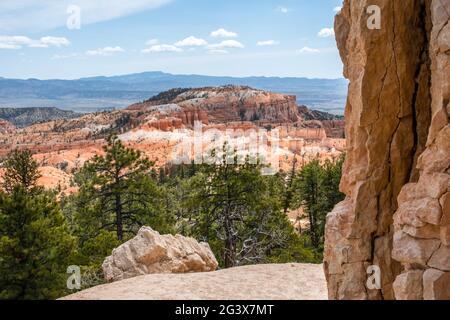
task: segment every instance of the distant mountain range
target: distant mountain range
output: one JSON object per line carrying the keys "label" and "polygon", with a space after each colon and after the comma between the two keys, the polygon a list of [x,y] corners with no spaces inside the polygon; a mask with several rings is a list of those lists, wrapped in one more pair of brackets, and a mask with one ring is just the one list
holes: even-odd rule
{"label": "distant mountain range", "polygon": [[93,77],[74,80],[47,80],[29,79],[25,80],[0,78],[0,107],[54,107],[79,112],[88,112],[124,108],[133,103],[145,100],[161,92],[174,88],[189,88],[209,86],[220,86],[229,84],[250,86],[259,89],[297,96],[297,102],[312,109],[338,114],[342,114],[344,109],[347,91],[347,81],[343,79],[320,79],[265,77],[249,77],[243,78],[194,75],[176,75],[160,72],[145,72],[136,74],[107,77]]}

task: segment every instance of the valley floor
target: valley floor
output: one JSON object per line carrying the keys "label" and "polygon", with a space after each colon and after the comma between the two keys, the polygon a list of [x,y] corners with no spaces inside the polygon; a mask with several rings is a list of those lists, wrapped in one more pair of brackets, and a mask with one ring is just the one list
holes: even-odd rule
{"label": "valley floor", "polygon": [[257,265],[240,267],[206,273],[176,274],[156,274],[142,276],[91,288],[63,298],[69,300],[194,300],[327,300],[327,287],[322,265],[304,264],[290,264]]}

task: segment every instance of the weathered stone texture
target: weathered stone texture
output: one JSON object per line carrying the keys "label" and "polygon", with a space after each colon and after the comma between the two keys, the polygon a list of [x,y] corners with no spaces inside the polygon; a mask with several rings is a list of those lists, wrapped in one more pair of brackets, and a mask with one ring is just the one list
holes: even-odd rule
{"label": "weathered stone texture", "polygon": [[181,236],[162,235],[148,227],[142,227],[139,231],[136,237],[132,239],[113,250],[112,255],[106,258],[102,266],[105,278],[109,282],[121,280],[147,274],[164,273],[178,273],[201,272],[215,271],[219,265],[208,244],[204,243],[199,243],[194,239]]}
{"label": "weathered stone texture", "polygon": [[[325,267],[331,299],[414,299],[447,297],[441,290],[450,290],[449,271],[450,249],[449,245],[450,139],[449,109],[450,93],[450,0],[415,0],[407,1],[385,0],[345,0],[341,13],[336,17],[335,28],[338,46],[344,65],[344,74],[350,81],[346,113],[347,154],[341,188],[348,197],[327,216],[325,255]],[[381,290],[366,289],[366,265],[378,265],[381,269]],[[381,10],[381,29],[369,30],[366,22],[370,15],[366,9],[371,5],[377,5]],[[425,276],[430,269],[444,273],[437,277]],[[424,291],[410,292],[424,282]]]}

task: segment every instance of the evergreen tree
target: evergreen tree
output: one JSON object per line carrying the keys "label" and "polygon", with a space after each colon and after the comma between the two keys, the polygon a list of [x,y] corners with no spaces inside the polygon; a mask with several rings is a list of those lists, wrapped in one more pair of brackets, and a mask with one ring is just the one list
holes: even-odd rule
{"label": "evergreen tree", "polygon": [[342,173],[342,167],[344,159],[343,157],[335,161],[326,160],[323,164],[318,160],[314,160],[302,167],[295,179],[294,185],[297,191],[297,207],[303,206],[304,210],[308,217],[310,226],[309,231],[311,239],[312,245],[321,252],[323,250],[324,234],[326,219],[326,215],[331,212],[335,205],[344,199],[344,195],[339,190],[339,185]]}
{"label": "evergreen tree", "polygon": [[58,205],[54,193],[35,187],[38,176],[36,163],[32,160],[31,155],[28,151],[15,151],[6,162],[5,176],[9,177],[7,187],[8,193],[0,192],[0,299],[50,299],[58,297],[65,293],[66,277],[66,270],[70,263],[71,256],[75,248],[75,239],[69,234],[67,225]]}
{"label": "evergreen tree", "polygon": [[22,187],[16,187],[10,194],[0,193],[0,299],[51,299],[59,297],[65,293],[66,277],[66,269],[71,263],[70,258],[75,246],[75,239],[70,235],[62,214],[53,196],[47,192],[31,195]]}
{"label": "evergreen tree", "polygon": [[312,243],[314,247],[318,248],[320,244],[320,225],[324,224],[326,212],[321,211],[319,204],[321,200],[320,190],[321,168],[320,162],[318,160],[314,160],[302,168],[298,177],[298,185],[297,185],[304,208],[309,220],[309,231]]}
{"label": "evergreen tree", "polygon": [[169,215],[165,214],[161,208],[160,191],[151,175],[154,173],[153,164],[138,151],[125,147],[116,136],[110,136],[107,140],[107,144],[104,148],[105,156],[96,156],[83,167],[75,176],[75,182],[80,188],[79,193],[71,200],[75,202],[73,206],[75,218],[71,220],[77,222],[77,228],[83,241],[88,239],[97,237],[103,231],[115,231],[118,241],[123,241],[137,233],[138,229],[144,225],[148,225],[161,232],[169,232],[171,220]]}
{"label": "evergreen tree", "polygon": [[[287,217],[283,212],[280,194],[280,182],[278,177],[267,177],[261,175],[262,164],[252,164],[248,157],[241,162],[235,152],[230,155],[225,144],[223,151],[223,156],[218,163],[209,165],[201,165],[197,173],[188,184],[190,194],[186,199],[183,206],[189,209],[189,216],[185,219],[191,222],[191,234],[198,239],[208,242],[220,263],[225,267],[274,261],[282,249],[289,251],[298,238]],[[297,256],[298,260],[306,260],[306,250],[298,245]],[[230,164],[229,157],[235,159]],[[291,257],[296,256],[293,251]]]}
{"label": "evergreen tree", "polygon": [[323,195],[321,204],[322,206],[321,210],[327,212],[331,212],[336,204],[344,200],[345,195],[339,191],[342,174],[342,170],[344,161],[344,157],[343,156],[334,161],[326,160],[322,166],[321,186]]}
{"label": "evergreen tree", "polygon": [[30,190],[36,187],[37,180],[41,176],[38,169],[38,164],[32,157],[31,151],[29,150],[19,151],[21,150],[16,150],[10,153],[2,165],[6,168],[3,178],[3,189],[8,192],[12,192],[13,188],[17,186],[21,186],[26,190]]}
{"label": "evergreen tree", "polygon": [[294,186],[294,181],[296,174],[297,166],[297,162],[298,162],[296,157],[295,156],[292,162],[292,166],[290,172],[284,176],[285,175],[282,175],[282,179],[283,177],[285,182],[284,184],[283,201],[283,208],[284,214],[288,214],[288,212],[292,205],[292,203],[294,196],[295,191]]}

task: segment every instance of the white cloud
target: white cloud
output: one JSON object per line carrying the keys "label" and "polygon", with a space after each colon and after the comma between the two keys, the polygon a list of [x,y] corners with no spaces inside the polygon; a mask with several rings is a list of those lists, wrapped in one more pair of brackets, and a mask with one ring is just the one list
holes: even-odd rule
{"label": "white cloud", "polygon": [[238,34],[234,32],[229,31],[223,28],[219,28],[219,29],[212,32],[211,33],[210,35],[213,37],[230,38],[234,38],[238,36]]}
{"label": "white cloud", "polygon": [[342,6],[337,6],[332,10],[337,13],[338,13],[342,10]]}
{"label": "white cloud", "polygon": [[146,42],[146,45],[149,46],[155,45],[159,43],[159,40],[155,38],[153,39],[151,39]]}
{"label": "white cloud", "polygon": [[290,12],[292,10],[284,6],[278,6],[276,9],[276,11],[281,13],[286,14]]}
{"label": "white cloud", "polygon": [[0,49],[11,49],[9,50],[15,49],[19,49],[20,47],[20,46],[13,44],[4,43],[0,43]]}
{"label": "white cloud", "polygon": [[325,38],[330,37],[335,35],[334,29],[332,28],[323,28],[323,29],[319,31],[318,36],[322,38]]}
{"label": "white cloud", "polygon": [[66,47],[70,45],[70,43],[66,38],[62,37],[57,37],[48,36],[40,38],[40,42],[41,44],[48,47],[49,46],[55,46],[57,47],[66,46]]}
{"label": "white cloud", "polygon": [[216,50],[222,50],[228,48],[244,48],[244,45],[238,41],[234,40],[226,40],[217,44],[213,44],[208,46],[209,49]]}
{"label": "white cloud", "polygon": [[125,50],[118,46],[114,46],[116,47],[109,47],[99,48],[95,50],[90,50],[86,52],[87,55],[92,56],[110,56],[116,53],[125,52],[123,51]]}
{"label": "white cloud", "polygon": [[183,50],[173,45],[162,44],[160,45],[154,45],[141,51],[143,53],[151,53],[170,52],[182,52]]}
{"label": "white cloud", "polygon": [[47,48],[53,46],[55,47],[68,46],[70,45],[70,41],[63,37],[57,37],[47,36],[43,37],[38,40],[32,39],[26,36],[0,36],[0,49],[20,49],[25,46],[33,48]]}
{"label": "white cloud", "polygon": [[0,48],[3,49],[19,49],[26,45],[26,46],[30,45],[33,41],[33,40],[25,36],[0,36]]}
{"label": "white cloud", "polygon": [[73,54],[61,55],[56,54],[52,56],[51,60],[59,60],[73,58],[78,56],[78,54],[76,53],[71,53]]}
{"label": "white cloud", "polygon": [[257,42],[257,46],[274,46],[279,44],[279,42],[274,40],[268,40],[264,41],[259,41]]}
{"label": "white cloud", "polygon": [[65,27],[69,16],[67,9],[69,5],[75,4],[81,8],[81,28],[86,25],[118,18],[130,15],[147,10],[155,9],[174,1],[172,0],[129,0],[125,1],[121,0],[96,1],[88,0],[57,0],[2,0],[0,3],[0,31],[6,31],[10,32],[15,31],[42,31],[60,27]]}
{"label": "white cloud", "polygon": [[297,51],[302,54],[305,53],[313,54],[316,53],[320,53],[320,50],[318,49],[308,47],[304,47],[301,49]]}
{"label": "white cloud", "polygon": [[213,50],[209,50],[208,53],[211,54],[226,54],[230,53],[226,50],[220,49],[211,49]]}
{"label": "white cloud", "polygon": [[201,46],[205,46],[208,44],[206,40],[194,37],[195,36],[191,36],[175,43],[174,45],[178,47],[190,47]]}

